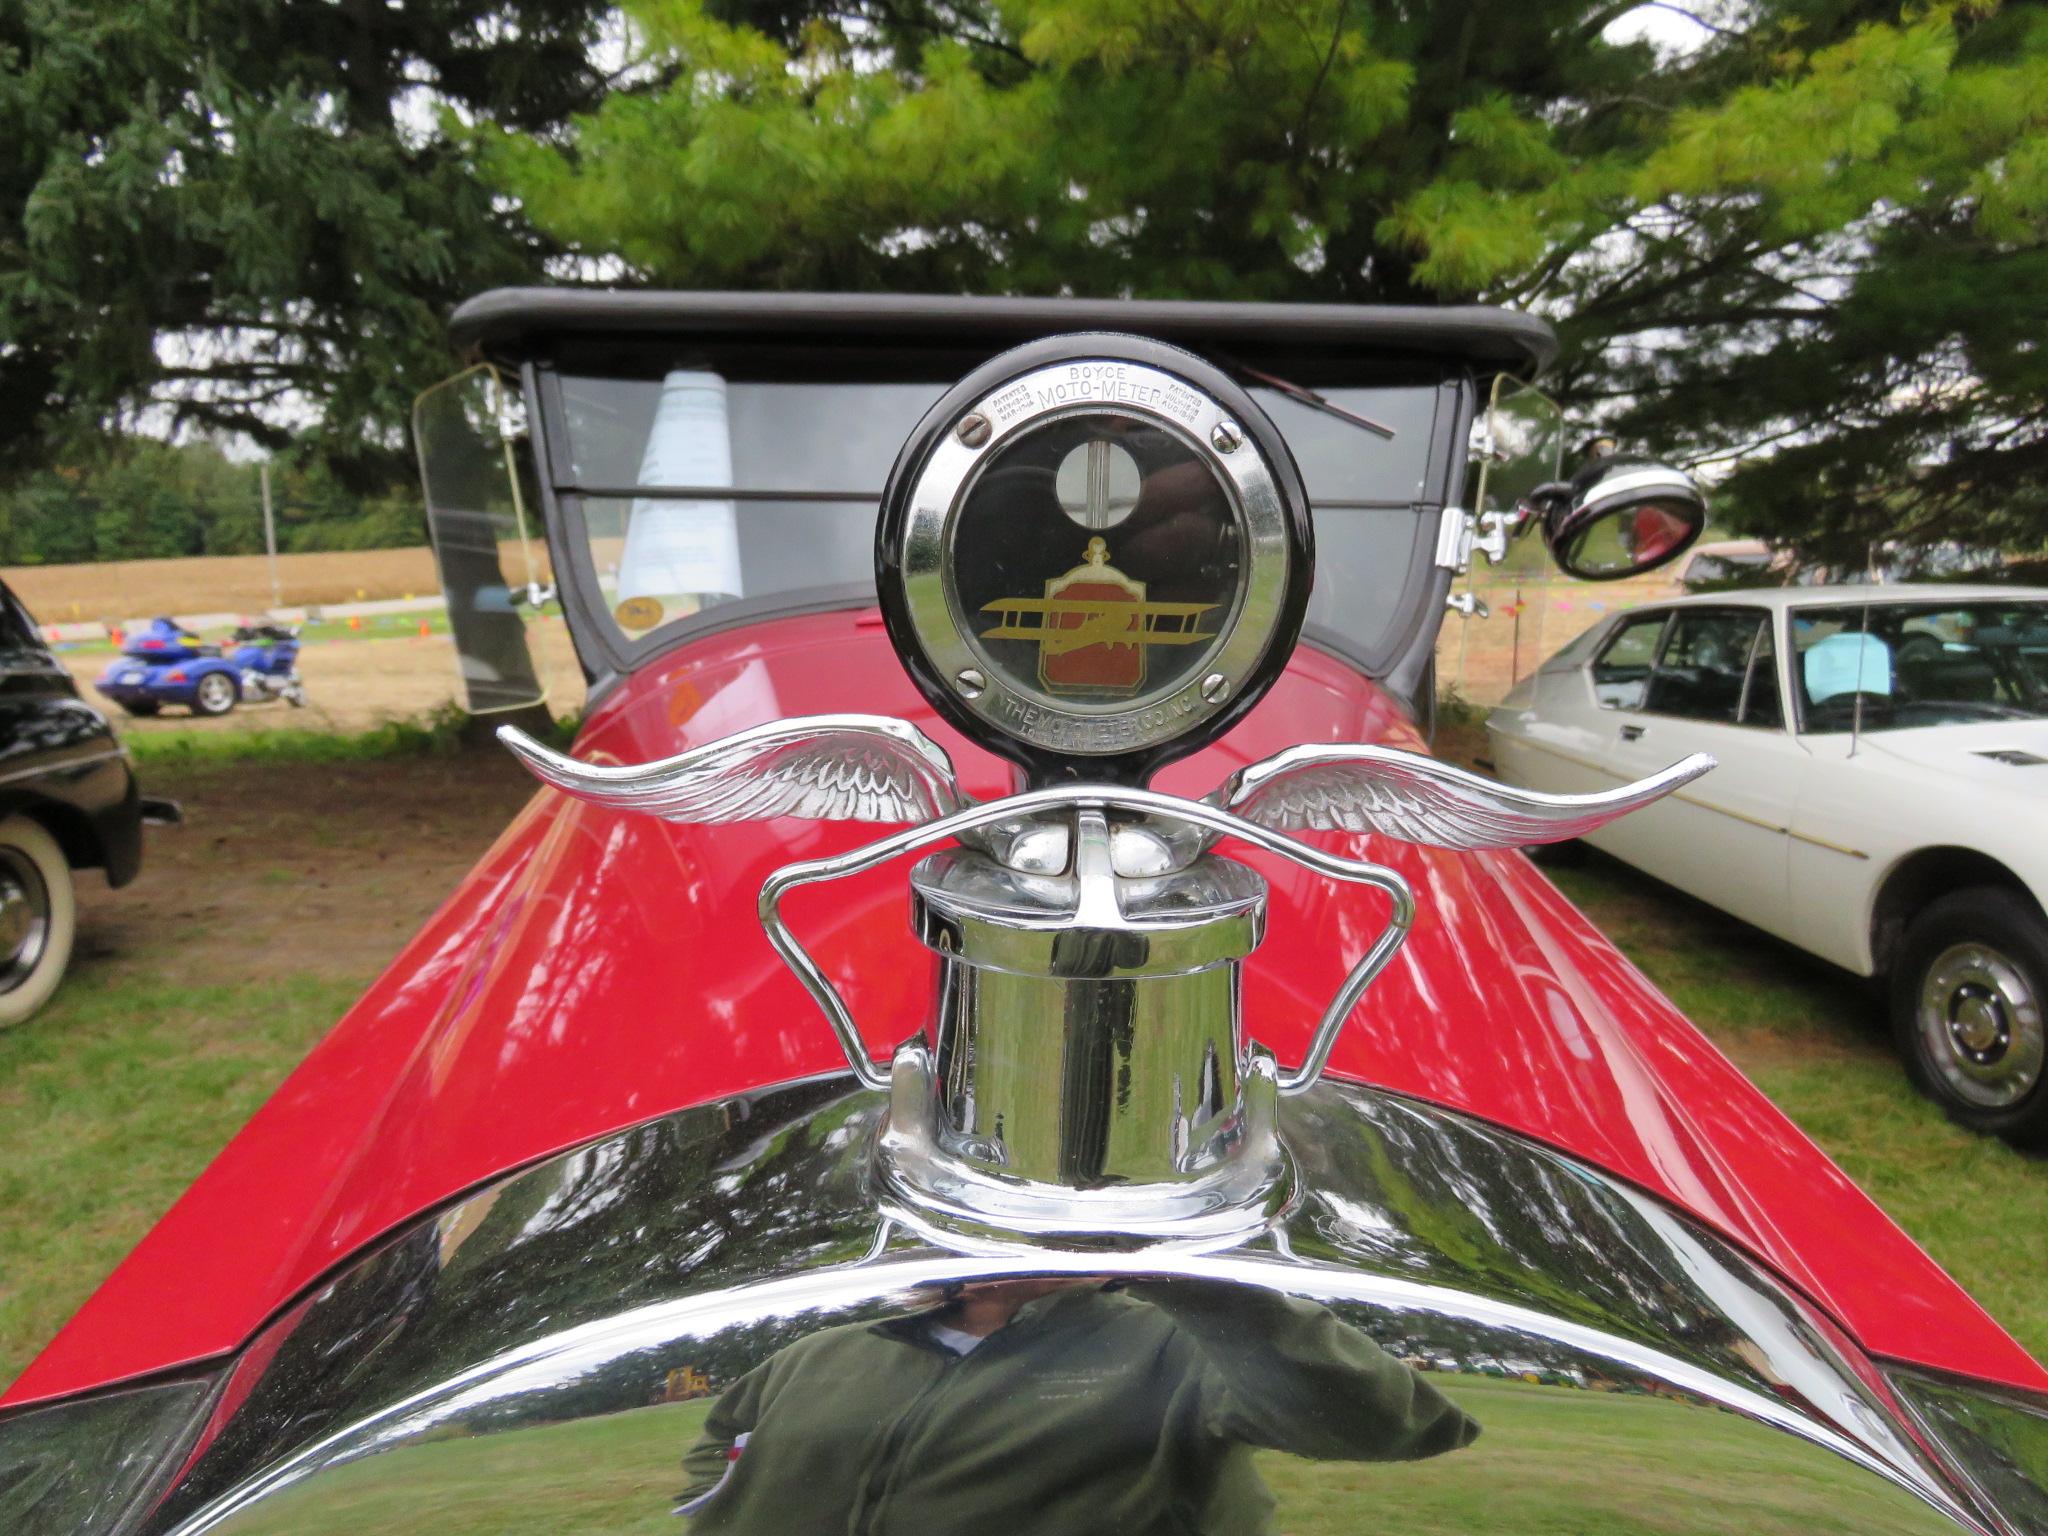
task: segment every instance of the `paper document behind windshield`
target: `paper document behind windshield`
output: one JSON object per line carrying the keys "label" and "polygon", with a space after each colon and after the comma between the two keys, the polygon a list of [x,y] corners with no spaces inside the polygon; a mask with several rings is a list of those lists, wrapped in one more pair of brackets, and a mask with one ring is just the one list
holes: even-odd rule
{"label": "paper document behind windshield", "polygon": [[[743,596],[735,506],[732,501],[643,499],[635,500],[619,563],[617,597]],[[684,487],[730,487],[733,479],[725,380],[708,371],[680,370],[667,374],[638,475],[642,485]]]}

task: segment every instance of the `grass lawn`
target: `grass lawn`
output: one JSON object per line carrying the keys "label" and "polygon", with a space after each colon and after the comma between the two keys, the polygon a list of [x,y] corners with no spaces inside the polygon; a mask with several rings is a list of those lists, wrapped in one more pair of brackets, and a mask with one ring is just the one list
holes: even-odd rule
{"label": "grass lawn", "polygon": [[1872,985],[1847,975],[1589,849],[1583,866],[1548,869],[1556,884],[1779,1106],[2037,1357],[2048,1359],[2048,1160],[1958,1128],[1908,1086]]}
{"label": "grass lawn", "polygon": [[[393,728],[375,738],[136,735],[147,788],[185,802],[187,826],[150,832],[143,878],[122,893],[82,878],[80,945],[64,988],[43,1015],[0,1036],[0,1381],[13,1377],[420,925],[530,793],[530,783],[502,751],[458,749],[451,728]],[[1596,855],[1584,868],[1555,870],[1557,881],[1715,1041],[2036,1354],[2048,1355],[2048,1163],[1957,1130],[1908,1088],[1863,986]]]}
{"label": "grass lawn", "polygon": [[300,731],[228,736],[163,734],[130,738],[147,790],[182,801],[186,826],[148,830],[143,874],[129,888],[111,893],[96,873],[79,877],[80,935],[60,993],[34,1020],[0,1034],[0,1380],[11,1380],[397,952],[531,793],[531,783],[501,750],[458,750],[452,725],[393,726],[357,739]]}
{"label": "grass lawn", "polygon": [[[1445,1386],[1484,1429],[1474,1446],[1429,1461],[1383,1464],[1309,1461],[1273,1452],[1257,1453],[1259,1472],[1278,1502],[1271,1527],[1290,1536],[1355,1536],[1362,1531],[1400,1531],[1406,1536],[1460,1536],[1505,1526],[1537,1536],[1855,1536],[1873,1530],[1917,1531],[1935,1524],[1907,1494],[1878,1489],[1868,1477],[1827,1453],[1725,1413],[1669,1401],[1479,1378],[1462,1378]],[[550,1536],[578,1530],[645,1536],[689,1529],[669,1513],[681,1485],[680,1456],[700,1431],[710,1402],[703,1400],[479,1436],[435,1439],[357,1461],[273,1498],[235,1526],[245,1536],[330,1536],[430,1526],[442,1536]],[[980,1523],[993,1533],[1010,1528],[997,1506]],[[1586,1476],[1590,1457],[1598,1460],[1600,1478]]]}

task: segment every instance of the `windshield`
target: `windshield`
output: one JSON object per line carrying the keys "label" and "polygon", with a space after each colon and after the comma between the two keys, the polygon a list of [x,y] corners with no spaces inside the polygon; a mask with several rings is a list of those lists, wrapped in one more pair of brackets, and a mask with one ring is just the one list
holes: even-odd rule
{"label": "windshield", "polygon": [[1867,732],[1984,721],[2037,718],[2048,715],[2048,603],[1979,602],[1964,604],[1874,604],[1867,607],[1830,606],[1794,610],[1790,616],[1795,681],[1804,729],[1811,732],[1847,731],[1858,727]]}
{"label": "windshield", "polygon": [[[655,378],[560,373],[555,484],[617,637],[631,648],[678,620],[730,600],[873,582],[874,521],[885,478],[904,440],[954,380],[791,380],[747,377],[735,366],[678,366]],[[1428,485],[1442,391],[1435,383],[1345,388],[1319,379],[1315,391],[1327,402],[1391,432],[1387,435],[1266,386],[1252,390],[1290,442],[1315,506],[1318,571],[1308,622],[1335,635],[1353,657],[1369,658],[1392,650],[1406,609],[1401,596],[1434,546],[1441,491]]]}

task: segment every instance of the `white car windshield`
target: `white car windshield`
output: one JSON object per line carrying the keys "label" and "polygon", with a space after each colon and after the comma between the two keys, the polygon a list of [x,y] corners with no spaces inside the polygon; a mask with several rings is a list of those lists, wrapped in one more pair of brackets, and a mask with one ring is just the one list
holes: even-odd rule
{"label": "white car windshield", "polygon": [[1804,730],[1819,733],[1860,729],[1867,732],[2048,716],[2048,602],[1978,602],[1946,604],[1928,602],[1799,608],[1790,614],[1794,681]]}

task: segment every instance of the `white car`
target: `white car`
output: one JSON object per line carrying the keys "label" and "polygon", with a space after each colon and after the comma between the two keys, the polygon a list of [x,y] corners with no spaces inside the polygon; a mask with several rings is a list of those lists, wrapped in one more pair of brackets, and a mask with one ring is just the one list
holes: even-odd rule
{"label": "white car", "polygon": [[1560,793],[1612,788],[1700,750],[1717,757],[1719,768],[1662,802],[1610,825],[1585,840],[1647,873],[1852,972],[1886,978],[1896,1039],[1917,1081],[1961,1122],[2023,1144],[2048,1144],[2043,1012],[2048,992],[2048,589],[1939,585],[1830,589],[1794,588],[1685,598],[1616,614],[1566,646],[1511,692],[1487,721],[1494,766],[1508,783]]}

